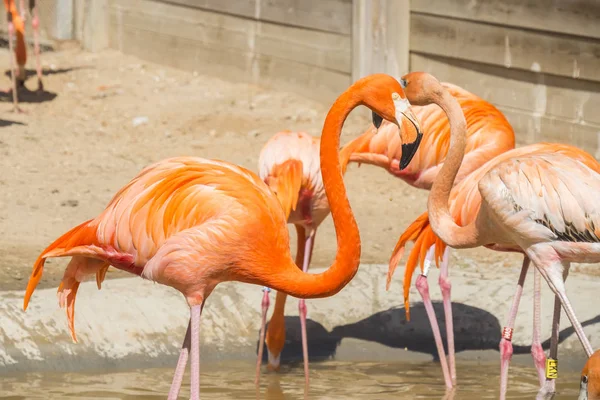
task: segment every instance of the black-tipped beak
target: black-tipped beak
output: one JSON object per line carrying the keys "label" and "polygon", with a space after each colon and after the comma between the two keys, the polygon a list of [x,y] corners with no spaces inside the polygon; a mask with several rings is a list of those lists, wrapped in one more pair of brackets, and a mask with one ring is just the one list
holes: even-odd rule
{"label": "black-tipped beak", "polygon": [[372,119],[373,125],[377,128],[375,129],[379,129],[382,123],[383,119],[380,115],[379,116],[376,112],[372,111]]}
{"label": "black-tipped beak", "polygon": [[417,151],[423,136],[422,132],[417,131],[417,137],[415,141],[411,143],[402,144],[402,152],[401,159],[399,165],[400,170],[405,169],[410,163]]}

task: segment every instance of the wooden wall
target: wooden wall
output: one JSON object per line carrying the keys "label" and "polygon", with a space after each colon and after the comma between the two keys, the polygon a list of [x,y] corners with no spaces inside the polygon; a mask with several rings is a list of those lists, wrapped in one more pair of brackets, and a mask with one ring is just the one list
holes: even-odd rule
{"label": "wooden wall", "polygon": [[350,83],[351,63],[352,0],[167,0],[109,0],[108,20],[109,43],[110,47],[148,60],[202,73],[214,74],[225,78],[288,87],[313,97],[333,98]]}
{"label": "wooden wall", "polygon": [[600,1],[593,0],[413,0],[411,4],[410,69],[430,72],[440,79],[460,85],[497,105],[505,114],[515,129],[519,144],[547,141],[567,142],[581,147],[600,158]]}

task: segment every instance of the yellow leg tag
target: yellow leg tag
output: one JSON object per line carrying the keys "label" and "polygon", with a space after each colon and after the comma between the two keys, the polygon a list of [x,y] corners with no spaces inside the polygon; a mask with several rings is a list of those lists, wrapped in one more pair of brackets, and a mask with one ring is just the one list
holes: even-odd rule
{"label": "yellow leg tag", "polygon": [[548,358],[546,361],[546,378],[549,379],[557,379],[558,375],[558,361],[554,359]]}

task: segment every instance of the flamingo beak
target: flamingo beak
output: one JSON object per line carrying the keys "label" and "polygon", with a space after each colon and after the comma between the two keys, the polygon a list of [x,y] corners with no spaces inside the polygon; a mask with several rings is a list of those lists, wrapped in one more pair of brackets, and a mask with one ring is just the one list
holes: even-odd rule
{"label": "flamingo beak", "polygon": [[403,98],[393,101],[396,109],[396,119],[399,123],[404,117],[412,123],[416,131],[416,138],[411,142],[407,142],[402,136],[403,132],[407,137],[409,132],[405,132],[400,126],[401,139],[403,139],[401,159],[399,165],[400,170],[402,170],[408,166],[416,153],[421,142],[423,134],[418,120],[412,110],[409,102],[406,98]]}

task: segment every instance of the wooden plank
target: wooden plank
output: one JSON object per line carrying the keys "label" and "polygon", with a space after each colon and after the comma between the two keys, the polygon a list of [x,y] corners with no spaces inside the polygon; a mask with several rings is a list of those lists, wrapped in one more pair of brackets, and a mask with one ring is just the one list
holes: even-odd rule
{"label": "wooden plank", "polygon": [[347,35],[351,35],[352,15],[352,0],[259,0],[259,20],[274,22],[291,26],[301,27]]}
{"label": "wooden plank", "polygon": [[409,71],[409,43],[410,25],[409,0],[355,0],[353,11],[353,38],[352,79],[356,80],[371,73],[383,72],[398,77]]}
{"label": "wooden plank", "polygon": [[[293,28],[195,9],[187,9],[177,6],[145,0],[123,0],[111,7],[109,14],[110,38],[111,47],[146,60],[202,73],[217,75],[222,78],[255,82],[263,84],[277,83],[278,87],[289,87],[310,97],[331,100],[349,84],[350,47],[349,38],[346,38],[346,55],[338,48],[344,44],[339,40],[345,38],[341,35]],[[346,73],[335,69],[344,65]],[[284,52],[279,49],[287,46]]]}
{"label": "wooden plank", "polygon": [[155,1],[167,4],[177,4],[192,8],[201,9],[205,10],[252,18],[255,17],[257,6],[257,0],[155,0]]}
{"label": "wooden plank", "polygon": [[[216,50],[222,48],[252,52],[276,57],[349,74],[350,70],[350,38],[340,35],[255,21],[217,13],[186,9],[180,7],[157,3],[152,7],[135,7],[132,3],[145,4],[152,4],[147,1],[128,1],[126,5],[118,5],[113,8],[113,13],[120,12],[122,24],[141,30],[149,30],[173,37],[196,41],[198,46],[208,47]],[[118,42],[114,45],[118,49]]]}
{"label": "wooden plank", "polygon": [[600,117],[597,111],[600,107],[600,83],[586,82],[568,78],[539,74],[441,57],[427,56],[411,53],[411,70],[429,72],[442,81],[454,83],[491,102],[504,112],[515,130],[518,142],[523,144],[541,141],[558,141],[575,144],[595,154],[598,149],[598,133],[600,133]]}
{"label": "wooden plank", "polygon": [[351,70],[351,37],[318,31],[314,31],[301,28],[290,27],[260,22],[256,34],[256,52],[261,54],[321,67],[334,71],[350,74]]}
{"label": "wooden plank", "polygon": [[412,51],[429,54],[445,56],[514,68],[591,80],[600,81],[600,41],[583,39],[571,36],[549,35],[545,33],[435,16],[412,14],[410,47]]}
{"label": "wooden plank", "polygon": [[596,0],[501,0],[419,0],[411,2],[411,11],[426,14],[500,24],[508,26],[517,27],[596,38],[600,38],[600,3]]}

